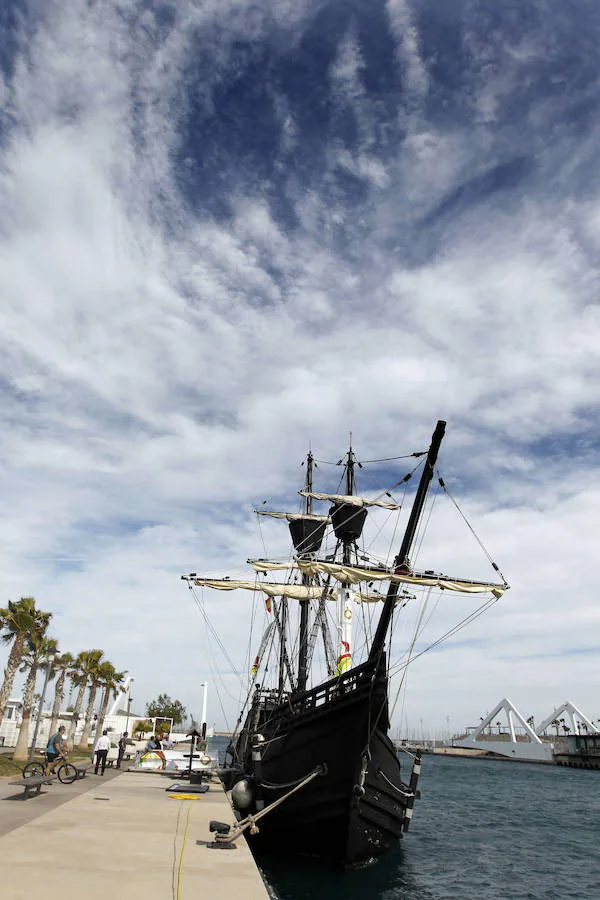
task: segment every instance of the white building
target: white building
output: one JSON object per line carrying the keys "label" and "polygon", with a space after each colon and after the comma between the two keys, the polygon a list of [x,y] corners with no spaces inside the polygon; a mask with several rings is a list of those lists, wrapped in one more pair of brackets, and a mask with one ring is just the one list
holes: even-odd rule
{"label": "white building", "polygon": [[20,699],[10,698],[7,703],[3,720],[0,723],[0,747],[5,746],[15,746],[21,721],[21,716],[22,702]]}
{"label": "white building", "polygon": [[[120,692],[110,708],[105,719],[104,728],[109,732],[109,736],[115,744],[123,732],[127,731],[131,734],[137,721],[143,720],[147,717],[131,711],[130,686],[133,679],[128,679],[125,684],[124,691]],[[22,699],[12,698],[7,703],[4,717],[0,725],[0,747],[16,747],[22,717]],[[43,749],[47,746],[52,718],[51,705],[46,704],[41,717],[36,743],[36,748]],[[39,706],[33,705],[29,731],[29,747],[33,740],[38,714]],[[74,744],[78,743],[82,736],[85,718],[85,703],[84,710],[80,716],[75,734]],[[61,711],[57,727],[62,724],[68,731],[72,718],[72,712]],[[90,737],[93,741],[96,730],[97,718],[96,714],[90,730]],[[124,702],[127,709],[123,710],[118,707]]]}

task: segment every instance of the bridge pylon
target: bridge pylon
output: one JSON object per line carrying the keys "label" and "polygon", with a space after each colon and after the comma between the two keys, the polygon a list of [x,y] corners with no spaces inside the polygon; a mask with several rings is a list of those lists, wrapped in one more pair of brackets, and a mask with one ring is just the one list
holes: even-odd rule
{"label": "bridge pylon", "polygon": [[[454,740],[454,746],[487,751],[491,753],[513,759],[526,760],[541,762],[553,762],[553,745],[546,741],[542,741],[538,735],[516,707],[508,698],[503,698],[489,714],[482,720],[480,725],[466,738],[461,740]],[[494,721],[501,713],[505,714],[508,731],[508,740],[499,738],[495,740],[491,730]],[[515,730],[520,727],[519,733]]]}

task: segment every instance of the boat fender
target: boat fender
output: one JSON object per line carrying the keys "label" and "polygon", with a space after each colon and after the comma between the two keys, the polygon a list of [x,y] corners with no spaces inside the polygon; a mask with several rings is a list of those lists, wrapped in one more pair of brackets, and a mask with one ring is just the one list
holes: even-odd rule
{"label": "boat fender", "polygon": [[251,807],[254,801],[255,795],[255,791],[251,782],[247,779],[243,778],[234,785],[231,792],[231,797],[233,805],[236,810],[245,810]]}

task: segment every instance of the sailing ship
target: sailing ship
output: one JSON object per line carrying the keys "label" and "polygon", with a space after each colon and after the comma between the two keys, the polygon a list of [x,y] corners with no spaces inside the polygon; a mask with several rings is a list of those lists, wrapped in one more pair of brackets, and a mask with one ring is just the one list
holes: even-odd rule
{"label": "sailing ship", "polygon": [[[394,616],[418,588],[501,595],[509,585],[450,577],[431,570],[419,572],[412,568],[411,557],[445,430],[445,422],[438,421],[427,452],[413,453],[423,468],[401,544],[392,566],[375,561],[359,544],[370,508],[398,510],[400,505],[387,490],[380,498],[368,499],[355,493],[356,456],[351,447],[342,463],[345,467],[345,494],[327,494],[313,491],[314,457],[308,453],[301,513],[256,510],[261,515],[287,520],[294,548],[292,557],[286,561],[251,559],[255,580],[201,577],[195,573],[183,577],[191,585],[221,590],[245,589],[263,592],[270,620],[253,663],[247,702],[230,745],[228,765],[223,777],[242,818],[251,823],[249,838],[252,847],[285,854],[295,853],[328,859],[347,867],[365,865],[394,847],[411,822],[420,768],[420,753],[413,760],[410,776],[404,777],[396,747],[389,735],[389,640]],[[352,624],[357,603],[378,602],[381,612],[362,660],[355,665]],[[310,684],[318,636],[323,638],[322,658],[328,675],[320,684]],[[328,626],[327,606],[337,603],[337,653]],[[276,659],[276,683],[270,686],[265,671],[269,647]],[[297,603],[298,633],[289,634],[291,604]],[[289,575],[286,584],[264,579],[280,572]],[[329,504],[327,512],[314,512],[317,501]],[[324,540],[334,552],[323,555]],[[375,585],[388,586],[385,593],[377,592]]]}

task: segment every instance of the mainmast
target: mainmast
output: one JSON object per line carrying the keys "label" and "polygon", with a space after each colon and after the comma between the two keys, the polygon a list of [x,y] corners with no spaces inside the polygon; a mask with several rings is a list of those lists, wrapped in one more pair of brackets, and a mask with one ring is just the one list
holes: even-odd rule
{"label": "mainmast", "polygon": [[[298,664],[298,691],[306,690],[308,671],[307,672],[308,649],[309,599],[300,601],[299,655]],[[313,474],[314,458],[310,450],[306,462],[306,491],[309,496],[306,496],[305,511],[306,515],[311,515],[313,511],[313,501],[310,495],[313,489]],[[311,584],[311,578],[303,573],[302,580],[303,584]],[[298,556],[305,556],[308,554],[302,553]]]}
{"label": "mainmast", "polygon": [[[445,431],[446,421],[438,420],[431,442],[400,549],[394,563],[394,569],[398,570],[408,566],[409,555],[424,506],[439,450]],[[388,631],[396,603],[399,586],[398,582],[391,582],[387,594],[374,637],[369,655],[369,662],[378,661],[383,651]]]}

